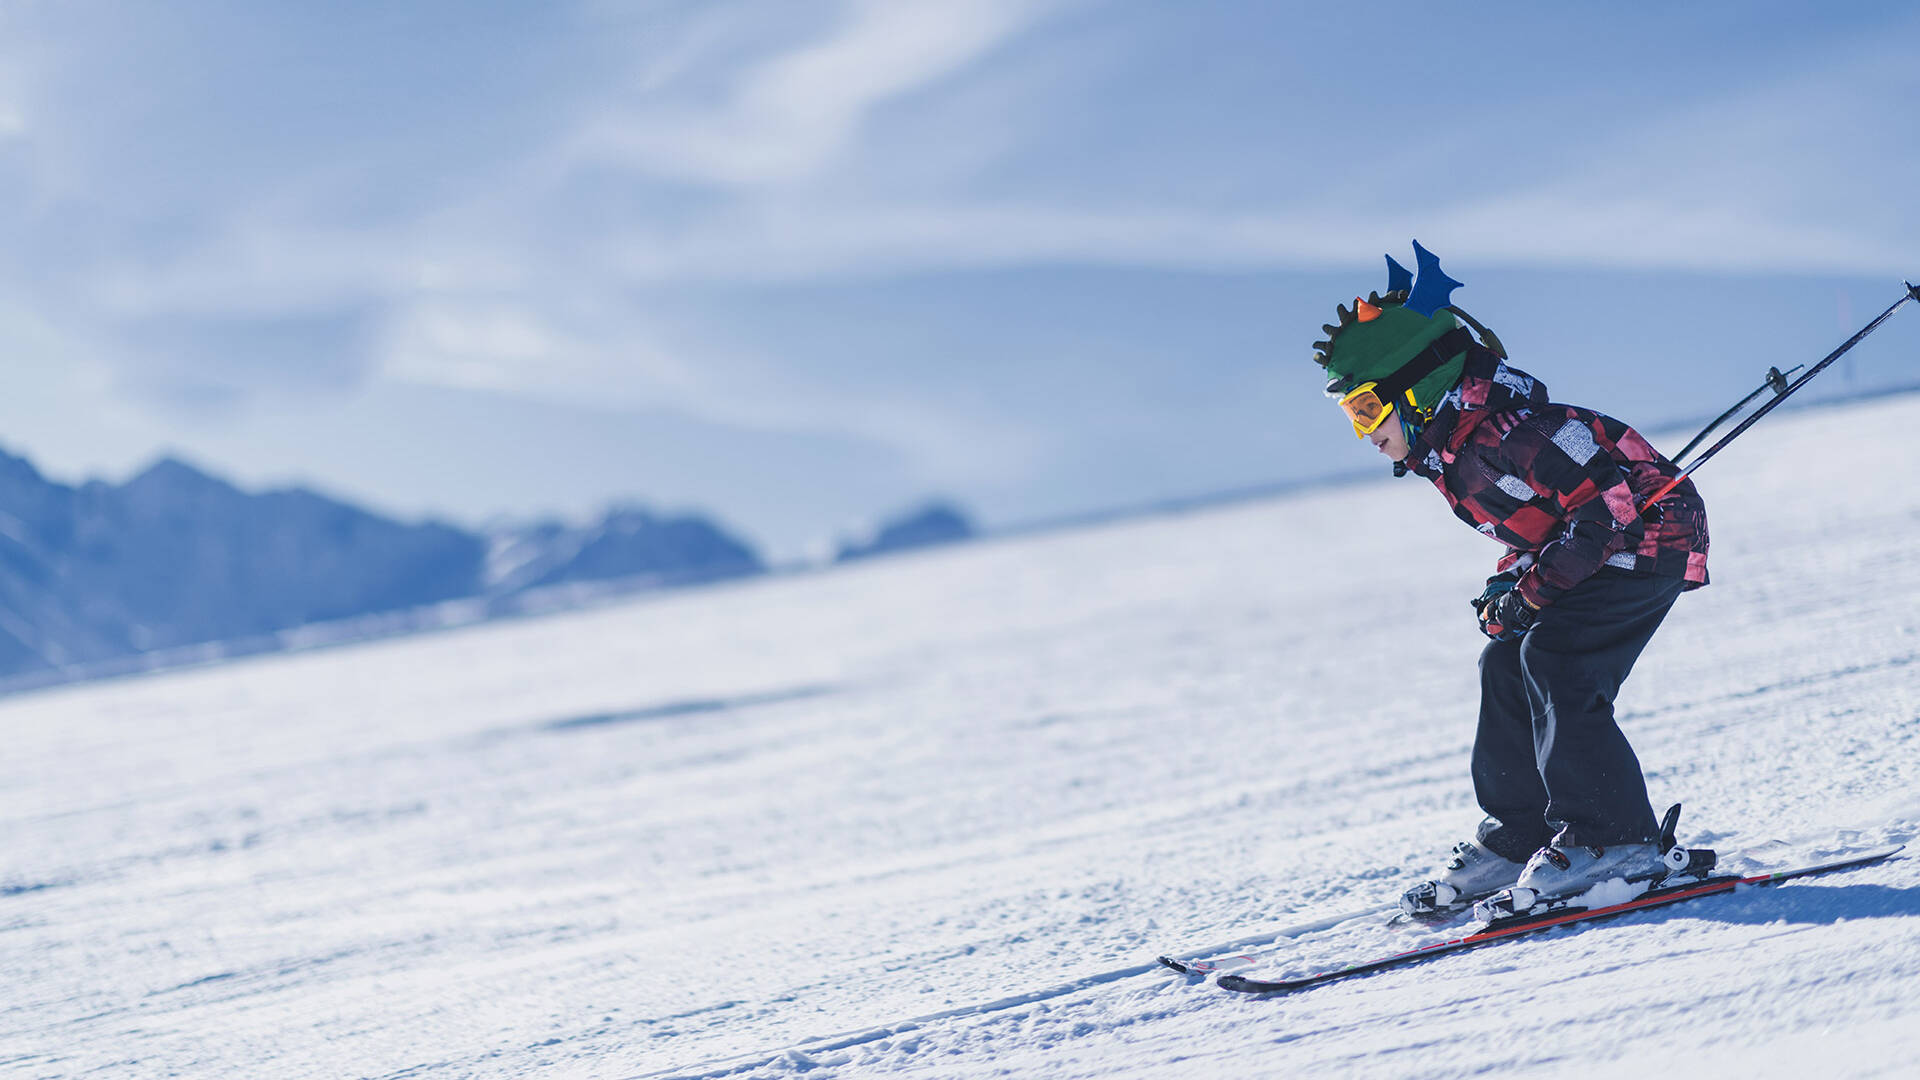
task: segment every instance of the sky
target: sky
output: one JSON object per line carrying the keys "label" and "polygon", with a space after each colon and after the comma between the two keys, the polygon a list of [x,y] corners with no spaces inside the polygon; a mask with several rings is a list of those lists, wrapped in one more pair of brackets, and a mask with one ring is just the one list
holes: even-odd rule
{"label": "sky", "polygon": [[[301,483],[409,519],[584,518],[613,503],[709,514],[779,559],[803,557],[927,498],[951,498],[991,528],[1382,466],[1323,398],[1310,347],[1336,303],[1384,285],[1383,252],[1409,264],[1416,237],[1467,287],[1455,293],[1553,393],[1656,431],[1712,415],[1756,385],[1767,366],[1815,362],[1920,277],[1920,143],[1907,106],[1920,97],[1920,14],[1904,3],[1432,6],[1079,0],[556,0],[551,3],[0,0],[0,347],[7,360],[0,443],[58,480],[121,479],[169,453],[255,489]],[[1920,383],[1920,314],[1904,313],[1808,389],[1809,398]]]}

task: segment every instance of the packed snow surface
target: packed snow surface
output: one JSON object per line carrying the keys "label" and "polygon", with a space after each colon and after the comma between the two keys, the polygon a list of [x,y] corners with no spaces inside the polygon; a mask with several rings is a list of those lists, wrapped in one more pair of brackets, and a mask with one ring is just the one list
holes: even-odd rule
{"label": "packed snow surface", "polygon": [[[31,694],[0,702],[0,1073],[25,1076],[240,1077],[1037,1076],[1912,1075],[1920,1058],[1920,857],[1531,936],[1273,999],[1235,995],[1156,967],[1152,958],[1267,937],[1278,947],[1252,975],[1336,965],[1413,940],[1372,913],[1429,870],[1478,820],[1467,778],[1480,643],[1468,605],[1499,551],[1453,519],[1429,484],[1383,479],[1340,489],[994,542],[445,633]],[[1714,526],[1711,588],[1684,596],[1620,701],[1658,806],[1684,800],[1683,834],[1750,867],[1913,839],[1920,826],[1920,485],[1913,479],[1911,398],[1774,416],[1699,474]]]}

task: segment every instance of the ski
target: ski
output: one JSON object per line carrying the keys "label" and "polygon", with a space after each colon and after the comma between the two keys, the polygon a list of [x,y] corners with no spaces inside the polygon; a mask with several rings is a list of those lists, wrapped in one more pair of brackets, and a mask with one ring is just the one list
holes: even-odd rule
{"label": "ski", "polygon": [[1334,929],[1359,920],[1367,920],[1366,925],[1390,931],[1431,933],[1470,920],[1473,915],[1473,901],[1464,901],[1435,911],[1410,916],[1397,905],[1356,910],[1311,923],[1253,937],[1180,956],[1160,955],[1155,959],[1165,968],[1189,976],[1208,976],[1257,964],[1275,953],[1289,948],[1300,938]]}
{"label": "ski", "polygon": [[1308,923],[1297,925],[1220,944],[1182,956],[1162,955],[1156,959],[1163,966],[1181,974],[1203,976],[1255,964],[1275,946],[1308,934],[1324,931],[1351,921],[1373,917],[1383,918],[1396,911],[1398,907],[1369,907],[1342,913]]}
{"label": "ski", "polygon": [[1578,905],[1577,898],[1546,903],[1520,914],[1493,919],[1465,936],[1293,979],[1267,980],[1222,973],[1215,982],[1223,989],[1247,993],[1274,994],[1295,991],[1326,982],[1419,961],[1558,926],[1604,918],[1731,891],[1743,885],[1768,885],[1796,878],[1854,868],[1888,859],[1903,849],[1902,845],[1858,853],[1824,862],[1747,876],[1723,875],[1698,878],[1674,884],[1657,885],[1629,901],[1593,908]]}

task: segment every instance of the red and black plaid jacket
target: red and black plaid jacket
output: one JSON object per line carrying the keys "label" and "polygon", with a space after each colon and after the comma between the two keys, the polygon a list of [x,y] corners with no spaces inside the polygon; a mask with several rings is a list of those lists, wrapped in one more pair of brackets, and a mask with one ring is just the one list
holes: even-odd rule
{"label": "red and black plaid jacket", "polygon": [[1407,466],[1435,483],[1459,518],[1509,547],[1498,569],[1524,568],[1516,590],[1541,608],[1606,566],[1632,573],[1683,578],[1689,589],[1707,584],[1708,532],[1704,504],[1689,478],[1642,516],[1638,507],[1679,471],[1628,425],[1592,410],[1548,402],[1545,386],[1476,345],[1470,351],[1462,380],[1447,396],[1410,450]]}

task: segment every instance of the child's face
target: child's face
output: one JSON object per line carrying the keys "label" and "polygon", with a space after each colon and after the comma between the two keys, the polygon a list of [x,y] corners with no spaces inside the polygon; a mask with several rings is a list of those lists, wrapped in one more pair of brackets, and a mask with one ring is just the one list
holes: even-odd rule
{"label": "child's face", "polygon": [[1402,461],[1407,457],[1410,450],[1403,427],[1396,415],[1390,417],[1366,437],[1379,451],[1394,461]]}

